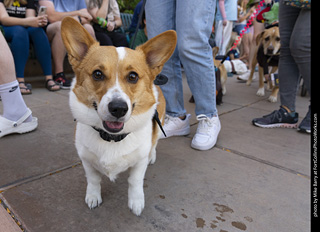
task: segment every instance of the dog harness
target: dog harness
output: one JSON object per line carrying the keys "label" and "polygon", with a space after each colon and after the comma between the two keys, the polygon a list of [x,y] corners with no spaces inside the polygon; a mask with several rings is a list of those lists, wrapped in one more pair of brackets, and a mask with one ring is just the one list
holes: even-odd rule
{"label": "dog harness", "polygon": [[257,55],[257,60],[260,66],[263,68],[264,74],[268,74],[269,73],[268,68],[270,66],[278,66],[280,52],[278,50],[276,54],[272,55],[265,55],[263,49],[264,49],[262,45],[261,45],[258,50]]}

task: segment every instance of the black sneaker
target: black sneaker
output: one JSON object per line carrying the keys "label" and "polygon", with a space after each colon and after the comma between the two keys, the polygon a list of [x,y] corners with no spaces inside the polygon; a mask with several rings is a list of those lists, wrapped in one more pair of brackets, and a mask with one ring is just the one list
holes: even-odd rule
{"label": "black sneaker", "polygon": [[279,108],[281,109],[273,111],[271,114],[266,115],[261,118],[256,118],[252,120],[253,125],[264,128],[275,128],[279,127],[288,128],[297,128],[298,117],[298,113],[294,112],[289,113],[287,110],[282,107]]}
{"label": "black sneaker", "polygon": [[300,124],[298,128],[298,131],[304,133],[309,133],[310,135],[311,131],[311,110],[309,105],[309,109],[308,112],[305,117]]}
{"label": "black sneaker", "polygon": [[54,81],[58,83],[62,89],[70,89],[71,85],[71,81],[67,79],[66,78],[63,72],[59,72],[61,73],[58,73],[53,77]]}

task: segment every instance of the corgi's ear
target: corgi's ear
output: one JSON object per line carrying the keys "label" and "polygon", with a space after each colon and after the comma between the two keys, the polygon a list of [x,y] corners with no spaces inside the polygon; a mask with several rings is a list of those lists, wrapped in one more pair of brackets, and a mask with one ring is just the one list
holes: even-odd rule
{"label": "corgi's ear", "polygon": [[177,36],[175,31],[171,30],[164,32],[153,38],[147,41],[147,42],[140,46],[136,48],[136,50],[140,50],[144,53],[146,58],[146,62],[150,68],[157,72],[158,75],[161,71],[163,66],[169,59],[173,53],[175,49],[177,41]]}
{"label": "corgi's ear", "polygon": [[61,33],[62,39],[68,53],[68,57],[70,62],[72,66],[77,66],[83,58],[84,58],[88,51],[91,46],[98,43],[80,23],[71,17],[66,17],[62,20],[61,27]]}

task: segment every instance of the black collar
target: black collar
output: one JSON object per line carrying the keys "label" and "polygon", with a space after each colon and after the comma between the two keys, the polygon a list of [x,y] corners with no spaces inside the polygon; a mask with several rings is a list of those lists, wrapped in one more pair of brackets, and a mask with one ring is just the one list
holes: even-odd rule
{"label": "black collar", "polygon": [[107,132],[101,129],[95,128],[97,127],[91,127],[95,130],[99,132],[101,138],[106,141],[111,142],[111,141],[118,142],[124,139],[129,133],[116,135],[110,134]]}

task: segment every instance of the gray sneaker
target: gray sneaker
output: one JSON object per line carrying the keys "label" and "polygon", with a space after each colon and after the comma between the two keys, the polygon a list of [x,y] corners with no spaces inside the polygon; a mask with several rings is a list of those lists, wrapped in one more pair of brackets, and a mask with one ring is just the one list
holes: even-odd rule
{"label": "gray sneaker", "polygon": [[299,132],[306,133],[310,134],[311,132],[311,108],[309,105],[309,109],[305,117],[302,121],[298,127],[298,129],[297,129]]}

